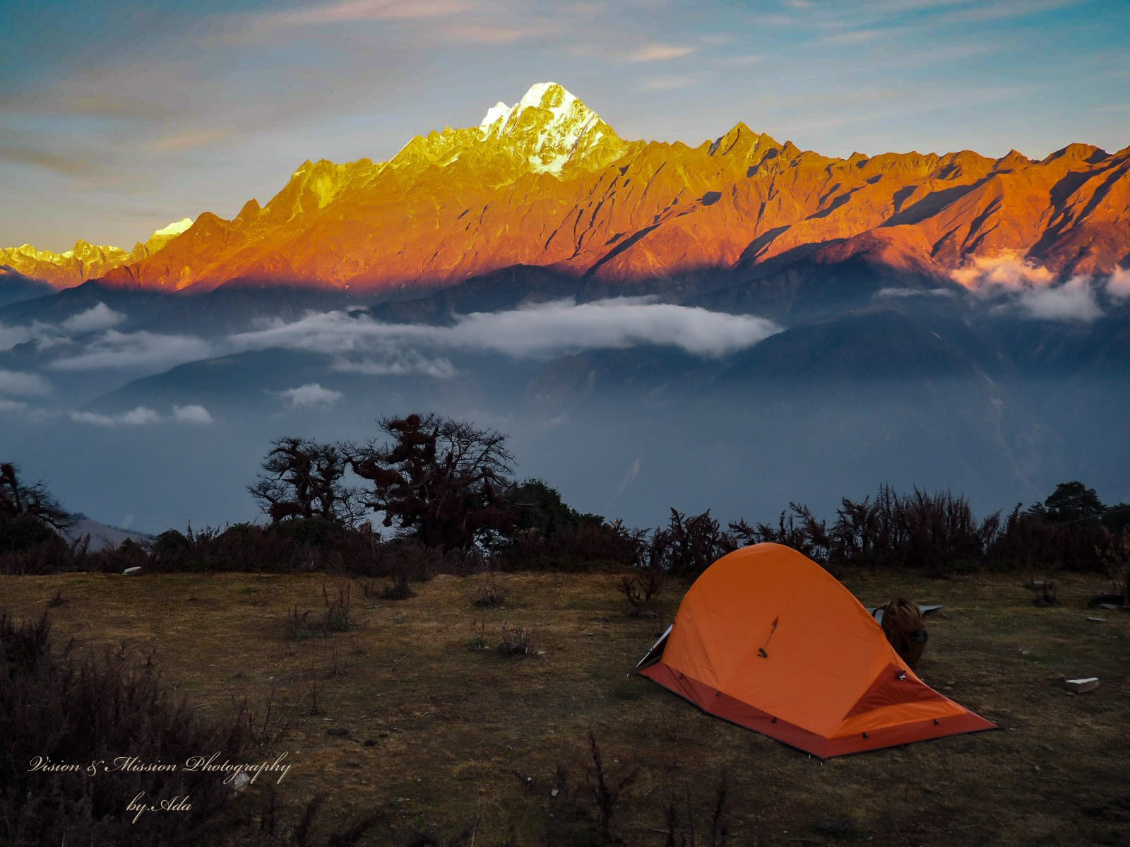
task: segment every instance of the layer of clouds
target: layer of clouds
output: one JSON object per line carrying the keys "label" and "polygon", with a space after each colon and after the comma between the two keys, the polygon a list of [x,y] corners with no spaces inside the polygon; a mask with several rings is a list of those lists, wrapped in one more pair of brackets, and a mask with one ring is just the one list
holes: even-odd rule
{"label": "layer of clouds", "polygon": [[331,405],[339,400],[344,395],[340,392],[325,388],[318,383],[312,383],[279,392],[280,396],[288,402],[291,406],[308,408],[323,405]]}
{"label": "layer of clouds", "polygon": [[205,425],[213,422],[213,417],[204,406],[196,404],[190,404],[183,406],[174,406],[173,409],[172,419],[178,423],[197,424]]}
{"label": "layer of clouds", "polygon": [[410,0],[406,2],[399,0],[346,0],[342,2],[317,5],[271,15],[264,20],[285,26],[301,26],[387,20],[424,20],[434,18],[442,18],[473,10],[476,5],[468,0]]}
{"label": "layer of clouds", "polygon": [[141,406],[120,414],[114,415],[92,412],[71,411],[67,416],[74,422],[104,427],[141,427],[171,422],[180,424],[201,425],[213,423],[213,416],[201,405],[173,406],[172,414],[164,415],[149,407]]}
{"label": "layer of clouds", "polygon": [[34,337],[30,328],[23,326],[7,326],[0,324],[0,351],[8,350],[17,345],[29,341]]}
{"label": "layer of clouds", "polygon": [[1016,291],[1022,290],[1035,286],[1048,286],[1055,280],[1055,273],[1025,258],[1017,251],[1004,251],[996,256],[976,256],[964,266],[952,272],[951,279],[968,289],[975,291],[991,288],[995,286]]}
{"label": "layer of clouds", "polygon": [[7,395],[32,396],[41,396],[51,393],[51,384],[40,375],[0,368],[0,394]]}
{"label": "layer of clouds", "polygon": [[1130,269],[1116,268],[1107,281],[1106,286],[1107,293],[1113,298],[1120,300],[1130,298]]}
{"label": "layer of clouds", "polygon": [[270,328],[234,336],[231,342],[240,349],[264,349],[275,346],[344,357],[395,343],[498,352],[517,358],[546,357],[592,348],[624,348],[642,344],[676,346],[693,355],[717,358],[749,347],[782,330],[775,323],[759,317],[714,312],[695,307],[655,303],[648,298],[623,298],[576,305],[568,299],[499,313],[474,313],[461,317],[453,327],[383,324],[365,316],[352,316],[343,312],[318,313],[291,323],[277,323]]}
{"label": "layer of clouds", "polygon": [[79,423],[85,423],[100,426],[142,426],[158,423],[162,419],[159,413],[149,407],[139,406],[127,412],[114,416],[93,412],[84,412],[72,411],[69,415],[72,420]]}
{"label": "layer of clouds", "polygon": [[100,301],[88,310],[76,314],[58,323],[49,323],[37,320],[28,325],[0,326],[0,351],[6,350],[23,343],[34,341],[40,351],[67,343],[72,336],[107,330],[126,320],[128,316],[123,313],[115,311]]}
{"label": "layer of clouds", "polygon": [[143,331],[127,333],[110,330],[91,343],[79,354],[59,358],[50,363],[49,367],[56,370],[79,371],[102,369],[142,369],[150,371],[161,371],[176,365],[207,358],[211,355],[212,347],[207,341],[193,336],[161,335]]}
{"label": "layer of clouds", "polygon": [[1105,315],[1098,296],[1104,288],[1110,299],[1119,300],[1130,296],[1130,273],[1118,268],[1102,282],[1088,275],[1076,275],[1063,282],[1058,282],[1055,273],[1014,251],[1006,251],[994,257],[979,256],[951,273],[951,278],[969,290],[979,299],[993,301],[995,310],[1014,313],[1037,320],[1092,322]]}
{"label": "layer of clouds", "polygon": [[1091,322],[1103,316],[1103,312],[1098,303],[1095,289],[1089,276],[1076,276],[1059,286],[1043,288],[1031,288],[1020,293],[1018,297],[1018,304],[1023,313],[1031,318],[1041,320]]}
{"label": "layer of clouds", "polygon": [[455,376],[457,372],[450,360],[444,357],[436,357],[428,356],[419,351],[402,349],[394,344],[383,344],[371,353],[356,359],[341,357],[334,360],[332,367],[335,371],[374,376],[396,376],[419,375],[440,379],[449,379]]}
{"label": "layer of clouds", "polygon": [[77,314],[61,322],[58,326],[68,334],[76,334],[101,331],[117,325],[126,320],[127,316],[122,313],[114,311],[103,303],[99,302],[89,310]]}
{"label": "layer of clouds", "polygon": [[945,288],[922,289],[901,287],[889,287],[881,289],[874,294],[872,298],[897,298],[920,297],[954,297],[954,292]]}
{"label": "layer of clouds", "polygon": [[651,44],[633,51],[625,57],[628,62],[636,63],[666,61],[685,57],[695,52],[695,47],[664,44]]}

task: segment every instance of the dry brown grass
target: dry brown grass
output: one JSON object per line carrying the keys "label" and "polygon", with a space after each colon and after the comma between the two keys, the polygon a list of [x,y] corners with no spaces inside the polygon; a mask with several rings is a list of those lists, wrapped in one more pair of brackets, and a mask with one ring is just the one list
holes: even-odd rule
{"label": "dry brown grass", "polygon": [[[626,845],[665,845],[665,807],[672,797],[691,797],[708,826],[712,787],[726,771],[732,844],[1130,844],[1130,734],[1127,730],[1130,614],[1103,611],[1106,623],[1088,623],[1084,600],[1105,587],[1098,578],[1057,578],[1061,606],[1036,609],[1019,576],[975,575],[939,582],[912,575],[862,574],[844,580],[863,601],[878,604],[896,595],[946,606],[926,620],[931,639],[918,671],[934,687],[1003,726],[1006,731],[962,736],[823,762],[711,717],[629,671],[673,617],[683,589],[673,582],[655,601],[656,619],[627,616],[617,575],[510,574],[504,609],[475,607],[490,576],[440,577],[414,587],[418,596],[397,603],[368,598],[354,585],[350,631],[288,641],[285,622],[294,609],[325,613],[324,586],[336,596],[340,577],[233,574],[125,577],[83,574],[0,578],[0,603],[19,616],[37,616],[61,588],[67,602],[50,610],[57,648],[73,637],[79,652],[125,641],[154,655],[163,677],[206,713],[224,713],[242,696],[263,710],[270,698],[274,728],[287,731],[273,747],[287,751],[294,768],[280,787],[283,802],[299,810],[315,792],[327,792],[326,824],[380,808],[406,828],[431,824],[452,834],[475,822],[475,845],[503,844],[513,827],[516,844],[568,843],[561,796],[551,797],[559,764],[584,773],[591,727],[608,767],[639,772],[617,809],[613,830]],[[540,653],[519,661],[467,646],[480,632],[492,640],[503,626],[524,628]],[[1063,676],[1099,676],[1100,688],[1086,695],[1070,696],[1059,682]],[[387,830],[362,843],[393,843]]]}

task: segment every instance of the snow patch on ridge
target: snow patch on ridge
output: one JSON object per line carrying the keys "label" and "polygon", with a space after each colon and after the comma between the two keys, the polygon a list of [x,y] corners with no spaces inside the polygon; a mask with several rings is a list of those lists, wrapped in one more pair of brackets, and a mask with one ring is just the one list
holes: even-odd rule
{"label": "snow patch on ridge", "polygon": [[487,133],[493,125],[500,120],[504,123],[514,109],[501,101],[500,100],[497,104],[489,109],[480,124],[480,129]]}
{"label": "snow patch on ridge", "polygon": [[157,236],[170,235],[178,235],[184,232],[190,228],[194,222],[192,218],[187,217],[178,221],[173,222],[162,228],[154,231],[153,235]]}

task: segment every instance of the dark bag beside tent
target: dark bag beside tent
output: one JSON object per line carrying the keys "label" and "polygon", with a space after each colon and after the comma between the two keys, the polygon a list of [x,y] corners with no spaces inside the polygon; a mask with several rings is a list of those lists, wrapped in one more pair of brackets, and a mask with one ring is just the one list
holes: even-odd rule
{"label": "dark bag beside tent", "polygon": [[881,617],[881,627],[888,641],[898,654],[912,669],[916,667],[926,647],[928,635],[924,627],[922,612],[917,605],[903,598],[896,598],[883,607],[883,613]]}

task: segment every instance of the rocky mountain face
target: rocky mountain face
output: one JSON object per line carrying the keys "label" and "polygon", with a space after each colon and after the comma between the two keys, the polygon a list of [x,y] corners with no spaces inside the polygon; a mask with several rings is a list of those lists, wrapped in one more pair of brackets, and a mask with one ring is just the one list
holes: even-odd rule
{"label": "rocky mountain face", "polygon": [[1038,162],[1015,152],[996,160],[967,151],[942,155],[909,153],[829,158],[755,132],[741,123],[719,138],[692,148],[680,143],[626,141],[559,84],[538,84],[511,108],[501,103],[490,109],[479,127],[438,131],[413,139],[389,162],[305,162],[266,207],[251,200],[231,222],[207,213],[162,251],[112,270],[110,280],[175,291],[195,284],[208,288],[237,277],[375,292],[402,286],[446,286],[511,265],[533,265],[613,283],[719,269],[747,276],[800,258],[830,265],[853,259],[942,279],[979,257],[1010,253],[1044,266],[1056,275],[1109,272],[1130,253],[1130,147],[1112,155],[1091,146],[1074,144]]}
{"label": "rocky mountain face", "polygon": [[943,155],[910,153],[830,158],[753,131],[741,122],[721,137],[698,146],[623,140],[583,102],[557,84],[534,85],[517,104],[492,106],[478,127],[450,129],[414,138],[388,162],[305,162],[265,207],[251,199],[232,221],[204,212],[191,226],[166,228],[130,253],[83,243],[60,257],[25,246],[0,252],[0,262],[27,276],[69,286],[90,278],[169,291],[209,289],[235,278],[373,293],[412,287],[444,287],[509,266],[532,265],[612,284],[720,270],[744,280],[801,259],[824,266],[859,260],[886,270],[947,280],[977,258],[1009,254],[1044,267],[1054,276],[1109,272],[1130,257],[1130,146],[1115,154],[1077,143],[1036,162],[1015,151],[997,160],[966,151]]}
{"label": "rocky mountain face", "polygon": [[130,260],[130,253],[114,246],[97,246],[78,239],[73,249],[60,254],[38,250],[28,243],[17,247],[0,249],[0,264],[25,277],[47,282],[56,287],[72,287],[90,279],[99,278]]}
{"label": "rocky mountain face", "polygon": [[13,274],[47,283],[57,288],[74,287],[88,280],[102,278],[118,267],[145,259],[156,253],[193,224],[192,218],[185,218],[156,231],[145,243],[138,242],[130,253],[115,246],[98,246],[79,239],[72,249],[61,254],[37,249],[29,244],[11,248],[0,248],[0,275]]}

